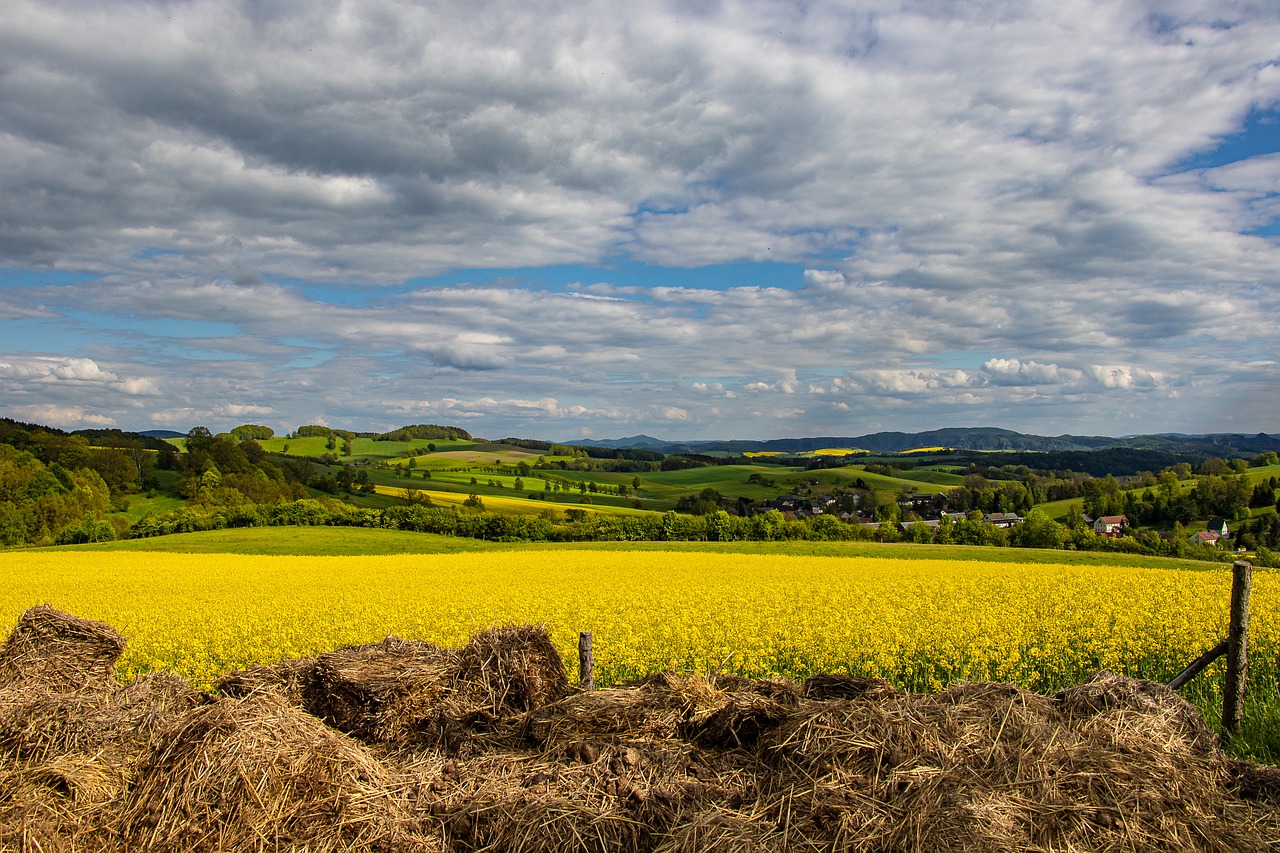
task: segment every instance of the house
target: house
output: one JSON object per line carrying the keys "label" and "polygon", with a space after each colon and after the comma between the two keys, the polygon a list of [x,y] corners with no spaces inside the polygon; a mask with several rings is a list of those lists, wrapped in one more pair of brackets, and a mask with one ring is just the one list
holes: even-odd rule
{"label": "house", "polygon": [[1215,517],[1210,519],[1206,529],[1218,534],[1220,538],[1229,538],[1232,536],[1227,519]]}
{"label": "house", "polygon": [[997,512],[984,515],[981,523],[994,525],[1000,528],[1010,528],[1022,522],[1023,518],[1014,513]]}
{"label": "house", "polygon": [[1113,537],[1120,536],[1124,530],[1128,527],[1129,521],[1125,515],[1117,516],[1103,516],[1096,519],[1093,524],[1093,529],[1096,535],[1106,537]]}
{"label": "house", "polygon": [[1192,544],[1218,547],[1221,535],[1212,530],[1197,531],[1190,536],[1189,540]]}

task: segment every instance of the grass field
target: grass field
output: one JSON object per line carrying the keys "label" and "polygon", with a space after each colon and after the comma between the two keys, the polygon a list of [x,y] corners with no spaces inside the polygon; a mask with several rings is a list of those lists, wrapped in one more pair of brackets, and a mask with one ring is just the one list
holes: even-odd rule
{"label": "grass field", "polygon": [[[547,513],[559,518],[568,509],[580,509],[588,512],[627,515],[640,515],[651,514],[646,510],[626,506],[616,506],[598,502],[587,504],[580,503],[576,494],[563,500],[540,500],[529,497],[520,497],[521,493],[512,490],[509,496],[492,494],[490,490],[485,490],[481,497],[485,510],[513,515],[539,515]],[[434,505],[461,507],[469,496],[469,491],[446,491],[428,488],[420,488],[422,481],[414,481],[413,488],[429,497]],[[376,494],[399,498],[404,496],[406,485],[375,485]]]}
{"label": "grass field", "polygon": [[1147,556],[1074,551],[1045,551],[1019,548],[854,541],[620,542],[540,543],[492,543],[469,539],[399,531],[344,527],[253,527],[179,534],[154,538],[24,550],[28,552],[64,553],[70,551],[257,554],[264,555],[378,555],[408,553],[451,553],[456,551],[511,550],[667,551],[782,556],[866,557],[901,561],[943,559],[953,562],[1022,563],[1051,561],[1056,564],[1078,566],[1110,566],[1197,571],[1222,570],[1220,564]]}

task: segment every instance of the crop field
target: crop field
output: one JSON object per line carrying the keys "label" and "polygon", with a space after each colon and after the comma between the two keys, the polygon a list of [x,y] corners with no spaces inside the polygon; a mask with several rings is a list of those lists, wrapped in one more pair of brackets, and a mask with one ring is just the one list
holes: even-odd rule
{"label": "crop field", "polygon": [[[546,623],[565,660],[572,660],[579,630],[595,633],[598,684],[613,684],[663,670],[800,678],[825,672],[880,676],[913,691],[932,691],[957,681],[1008,681],[1042,693],[1075,684],[1100,668],[1165,682],[1225,634],[1231,573],[1126,567],[687,552],[524,549],[469,553],[336,557],[248,556],[221,554],[18,552],[8,554],[0,573],[0,630],[8,631],[26,608],[43,603],[116,626],[130,642],[120,665],[125,679],[152,670],[172,671],[206,686],[226,671],[380,639],[390,634],[458,647],[477,631],[504,624]],[[1254,574],[1251,682],[1274,692],[1280,646],[1279,587],[1272,572]],[[1184,690],[1203,704],[1216,702],[1220,662]]]}
{"label": "crop field", "polygon": [[[481,499],[486,510],[512,515],[538,515],[549,512],[555,515],[562,515],[565,509],[578,509],[590,512],[624,515],[643,515],[652,514],[647,510],[640,510],[627,506],[620,506],[597,503],[584,505],[577,501],[576,492],[572,498],[542,501],[520,496],[520,492],[513,491],[511,496],[492,495],[486,492]],[[469,495],[467,491],[449,491],[427,488],[419,488],[420,481],[414,481],[412,488],[428,497],[437,506],[463,506]],[[376,494],[392,497],[404,497],[407,486],[375,485]]]}

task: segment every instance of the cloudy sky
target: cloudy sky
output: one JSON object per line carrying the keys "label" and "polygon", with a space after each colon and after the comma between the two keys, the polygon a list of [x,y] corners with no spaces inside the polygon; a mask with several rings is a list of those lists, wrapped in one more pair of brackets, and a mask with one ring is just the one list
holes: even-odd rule
{"label": "cloudy sky", "polygon": [[307,0],[5,0],[0,7],[0,415],[65,427],[108,425],[131,429],[324,424],[369,431],[422,422],[459,425],[486,437],[770,438],[990,425],[1043,434],[1280,430],[1280,9],[1274,0],[1048,0],[1044,2],[693,0],[686,2]]}

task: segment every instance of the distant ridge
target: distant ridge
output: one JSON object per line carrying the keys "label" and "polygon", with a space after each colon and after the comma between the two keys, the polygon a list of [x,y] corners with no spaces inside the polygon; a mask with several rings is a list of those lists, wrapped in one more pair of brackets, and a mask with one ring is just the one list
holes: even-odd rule
{"label": "distant ridge", "polygon": [[138,434],[149,437],[161,439],[178,438],[183,438],[186,434],[184,433],[166,429],[156,429],[139,432]]}
{"label": "distant ridge", "polygon": [[615,449],[639,448],[668,453],[734,453],[757,452],[804,453],[825,448],[846,447],[884,453],[891,453],[934,446],[973,451],[1074,452],[1118,448],[1211,456],[1251,455],[1268,451],[1280,451],[1280,439],[1264,433],[1250,435],[1230,433],[1195,435],[1170,434],[1136,435],[1122,437],[1062,435],[1053,437],[1019,433],[1011,430],[986,427],[982,428],[947,428],[916,433],[882,432],[859,436],[836,436],[759,440],[723,440],[667,441],[644,435],[608,440],[576,440],[563,443]]}

